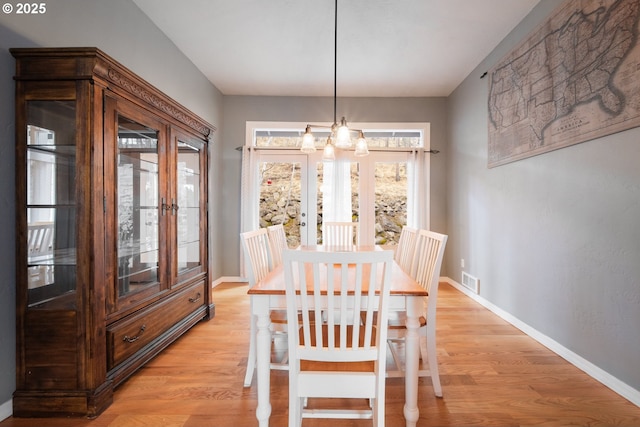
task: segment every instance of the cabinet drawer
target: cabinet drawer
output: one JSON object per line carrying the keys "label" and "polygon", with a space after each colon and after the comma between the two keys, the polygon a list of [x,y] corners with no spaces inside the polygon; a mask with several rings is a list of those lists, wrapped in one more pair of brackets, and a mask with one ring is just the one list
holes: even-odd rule
{"label": "cabinet drawer", "polygon": [[141,310],[107,327],[108,370],[110,370],[141,350],[147,345],[167,331],[186,317],[204,305],[204,282],[199,282],[177,294]]}

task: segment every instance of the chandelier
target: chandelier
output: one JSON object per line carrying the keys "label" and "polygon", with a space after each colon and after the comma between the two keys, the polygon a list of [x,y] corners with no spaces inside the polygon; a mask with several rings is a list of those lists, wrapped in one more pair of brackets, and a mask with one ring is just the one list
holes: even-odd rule
{"label": "chandelier", "polygon": [[342,117],[339,124],[337,120],[337,17],[337,12],[338,0],[335,0],[334,19],[334,78],[333,111],[334,115],[333,120],[333,124],[330,126],[307,124],[303,138],[301,147],[301,151],[305,153],[311,153],[316,151],[315,144],[315,138],[312,132],[312,128],[319,128],[330,129],[330,133],[326,142],[323,153],[323,160],[327,161],[331,161],[335,159],[335,148],[346,149],[352,147],[351,134],[357,134],[354,156],[365,156],[369,154],[367,143],[363,130],[357,129],[349,128],[345,117]]}

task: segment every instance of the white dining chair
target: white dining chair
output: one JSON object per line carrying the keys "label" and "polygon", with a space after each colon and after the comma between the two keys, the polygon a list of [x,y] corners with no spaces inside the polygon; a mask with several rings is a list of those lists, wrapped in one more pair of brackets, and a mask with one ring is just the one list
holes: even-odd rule
{"label": "white dining chair", "polygon": [[[420,320],[420,353],[423,363],[428,363],[428,369],[419,369],[419,376],[431,376],[435,396],[442,397],[442,388],[440,383],[436,344],[436,312],[439,280],[441,267],[448,236],[427,230],[419,230],[414,250],[415,257],[412,266],[411,276],[428,292],[424,306],[424,313]],[[393,377],[404,376],[403,359],[398,349],[398,344],[403,342],[406,330],[405,325],[405,320],[401,315],[389,321],[389,345],[396,369],[387,370],[387,377]]]}
{"label": "white dining chair", "polygon": [[[289,351],[289,427],[300,427],[303,418],[372,418],[374,426],[383,426],[385,421],[385,383],[387,322],[390,290],[390,276],[393,259],[393,251],[350,252],[315,252],[284,250],[283,257],[288,318],[293,320],[288,323]],[[361,409],[354,408],[340,409],[333,405],[331,409],[315,407],[326,400],[314,401],[312,398],[365,399]],[[376,281],[376,271],[383,271],[382,280]],[[364,322],[360,320],[359,312],[363,312]],[[324,321],[321,312],[327,313]]]}
{"label": "white dining chair", "polygon": [[274,268],[282,264],[282,251],[288,247],[287,242],[286,236],[284,228],[282,224],[275,225],[269,226],[267,228],[271,251],[273,261],[271,266]]}
{"label": "white dining chair", "polygon": [[417,241],[418,230],[412,227],[404,226],[401,232],[398,244],[395,250],[394,258],[396,262],[405,272],[410,273],[414,256],[416,239]]}
{"label": "white dining chair", "polygon": [[54,222],[36,222],[28,225],[28,263],[39,264],[28,268],[29,284],[29,289],[40,287],[49,284],[53,283],[53,277],[54,267],[51,265],[44,265],[47,258],[52,258],[54,253],[55,230],[54,226]]}
{"label": "white dining chair", "polygon": [[359,222],[323,222],[323,232],[322,237],[324,245],[335,247],[348,247],[359,244]]}
{"label": "white dining chair", "polygon": [[[252,287],[266,276],[272,270],[272,265],[268,232],[266,228],[261,228],[257,230],[246,232],[240,234],[247,268],[247,274],[249,282],[249,287]],[[250,387],[256,366],[256,339],[257,329],[255,316],[251,316],[249,351],[247,365],[244,382],[244,387]],[[273,334],[272,341],[278,339],[278,342],[286,343],[286,322],[286,312],[282,311],[274,311],[271,313],[272,329]],[[283,357],[280,361],[271,363],[271,369],[288,369],[286,349],[283,349]]]}

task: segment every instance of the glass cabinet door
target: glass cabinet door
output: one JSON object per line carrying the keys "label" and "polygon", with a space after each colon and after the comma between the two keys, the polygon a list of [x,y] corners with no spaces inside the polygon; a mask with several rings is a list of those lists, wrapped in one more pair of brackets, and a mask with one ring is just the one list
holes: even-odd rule
{"label": "glass cabinet door", "polygon": [[118,128],[117,139],[117,163],[116,180],[117,210],[116,214],[117,224],[118,297],[122,297],[143,290],[159,282],[159,172],[158,131],[118,114],[117,119]]}
{"label": "glass cabinet door", "polygon": [[28,305],[33,307],[52,301],[76,290],[76,227],[75,212],[76,152],[76,114],[75,101],[42,101],[27,101],[26,191],[27,241],[27,251]]}
{"label": "glass cabinet door", "polygon": [[175,178],[175,197],[172,201],[172,213],[175,219],[175,232],[176,252],[175,275],[178,276],[178,280],[186,278],[202,270],[203,262],[203,244],[208,236],[203,236],[203,223],[205,215],[202,190],[205,147],[203,142],[194,139],[178,136],[175,140],[176,153]]}

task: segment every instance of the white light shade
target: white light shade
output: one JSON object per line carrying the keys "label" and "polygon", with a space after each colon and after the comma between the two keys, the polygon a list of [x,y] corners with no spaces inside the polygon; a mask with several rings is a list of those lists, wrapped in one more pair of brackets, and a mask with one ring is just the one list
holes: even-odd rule
{"label": "white light shade", "polygon": [[335,149],[333,145],[330,137],[329,137],[323,151],[323,161],[334,161],[335,159]]}
{"label": "white light shade", "polygon": [[345,118],[343,117],[340,124],[337,129],[336,134],[336,147],[343,148],[347,148],[351,147],[350,131],[347,125]]}
{"label": "white light shade", "polygon": [[364,139],[364,135],[361,131],[360,134],[356,144],[354,155],[359,157],[368,155],[369,153],[368,147],[365,137]]}
{"label": "white light shade", "polygon": [[316,151],[315,144],[315,139],[312,133],[311,132],[310,126],[307,126],[305,132],[303,136],[301,148],[301,152],[306,153],[311,153]]}

